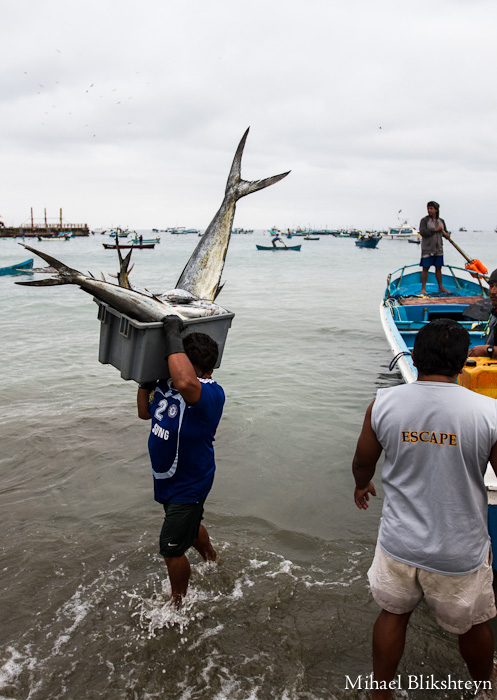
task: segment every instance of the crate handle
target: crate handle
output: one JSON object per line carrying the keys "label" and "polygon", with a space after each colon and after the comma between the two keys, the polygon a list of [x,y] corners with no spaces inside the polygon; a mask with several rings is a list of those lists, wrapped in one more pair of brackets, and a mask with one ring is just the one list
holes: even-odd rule
{"label": "crate handle", "polygon": [[107,321],[107,306],[100,304],[98,310],[98,320],[102,323],[106,323]]}
{"label": "crate handle", "polygon": [[126,338],[128,338],[130,334],[130,323],[129,319],[124,316],[122,316],[120,320],[120,324],[119,333]]}

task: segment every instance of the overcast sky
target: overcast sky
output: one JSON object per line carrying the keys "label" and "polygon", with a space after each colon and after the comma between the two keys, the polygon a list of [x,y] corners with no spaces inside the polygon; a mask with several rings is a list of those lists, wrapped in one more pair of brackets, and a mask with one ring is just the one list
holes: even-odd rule
{"label": "overcast sky", "polygon": [[489,230],[497,226],[497,3],[493,0],[234,0],[112,0],[15,0],[3,0],[1,14],[0,156],[1,160],[0,217],[8,226],[28,221],[33,206],[35,218],[58,219],[60,206],[66,221],[100,227],[164,228],[175,225],[206,227],[220,205],[234,152],[245,129],[251,126],[241,169],[244,179],[258,179],[291,170],[286,180],[239,201],[235,221],[236,226],[262,228],[295,226],[385,228],[398,222],[398,215],[417,225],[430,199],[438,200],[448,227]]}

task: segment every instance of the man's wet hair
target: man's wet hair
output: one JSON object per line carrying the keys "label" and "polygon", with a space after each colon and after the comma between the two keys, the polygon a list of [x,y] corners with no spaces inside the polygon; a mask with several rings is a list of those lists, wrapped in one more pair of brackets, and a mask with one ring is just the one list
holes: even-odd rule
{"label": "man's wet hair", "polygon": [[416,336],[412,356],[419,375],[439,375],[451,377],[461,372],[467,358],[470,342],[470,336],[466,329],[452,319],[440,318],[432,321],[420,329]]}
{"label": "man's wet hair", "polygon": [[185,336],[183,339],[183,344],[185,352],[193,365],[202,371],[202,375],[215,368],[219,353],[218,343],[206,334],[195,332]]}

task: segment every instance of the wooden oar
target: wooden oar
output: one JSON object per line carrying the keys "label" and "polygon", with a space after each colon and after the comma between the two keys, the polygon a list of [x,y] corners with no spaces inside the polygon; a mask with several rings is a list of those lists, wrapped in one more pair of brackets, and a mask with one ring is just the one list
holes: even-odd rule
{"label": "wooden oar", "polygon": [[[481,261],[470,258],[450,237],[447,239],[466,260],[470,264],[475,264],[476,269],[474,271],[479,273],[484,280],[488,283],[488,276],[480,272],[476,263],[480,263],[484,267]],[[444,233],[448,233],[445,230]]]}

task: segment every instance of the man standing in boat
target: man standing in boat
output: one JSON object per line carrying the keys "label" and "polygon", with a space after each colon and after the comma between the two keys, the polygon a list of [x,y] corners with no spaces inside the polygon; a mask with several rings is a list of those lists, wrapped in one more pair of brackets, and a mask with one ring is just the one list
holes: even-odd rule
{"label": "man standing in boat", "polygon": [[416,336],[412,357],[418,371],[418,380],[412,383],[380,390],[367,411],[353,462],[353,473],[356,485],[354,499],[358,509],[367,509],[370,495],[377,496],[372,480],[381,451],[385,451],[382,479],[385,496],[375,555],[368,576],[373,597],[382,609],[373,630],[373,700],[390,699],[397,667],[403,653],[407,626],[412,613],[423,597],[436,620],[444,629],[458,635],[460,652],[474,681],[489,690],[493,664],[494,641],[488,621],[496,615],[487,524],[487,496],[483,478],[488,460],[497,472],[497,401],[457,385],[457,377],[466,360],[469,344],[469,333],[452,319],[437,319],[423,327]]}
{"label": "man standing in boat", "polygon": [[160,536],[160,552],[165,560],[171,585],[171,602],[179,607],[186,593],[190,576],[190,565],[185,553],[192,545],[206,561],[215,561],[217,556],[205,527],[201,524],[204,502],[213,484],[215,468],[213,441],[222,414],[225,398],[223,390],[211,377],[218,355],[218,344],[209,336],[202,333],[193,333],[181,338],[182,323],[178,316],[171,315],[164,319],[167,361],[171,379],[141,384],[137,396],[138,416],[145,420],[153,419],[148,444],[154,479],[154,498],[164,506],[165,517]]}
{"label": "man standing in boat", "polygon": [[475,357],[482,357],[497,358],[497,350],[495,347],[497,344],[497,269],[491,273],[488,281],[489,287],[489,296],[492,306],[490,316],[485,329],[485,344],[476,346],[470,349],[469,355]]}
{"label": "man standing in boat", "polygon": [[421,294],[427,294],[426,286],[429,268],[433,265],[435,268],[435,275],[440,292],[447,292],[442,283],[442,267],[444,263],[443,254],[443,237],[450,239],[450,235],[447,231],[445,221],[439,217],[439,204],[434,201],[430,201],[427,205],[428,215],[421,219],[420,223],[419,232],[421,236],[421,259],[420,264],[422,268],[421,275]]}

